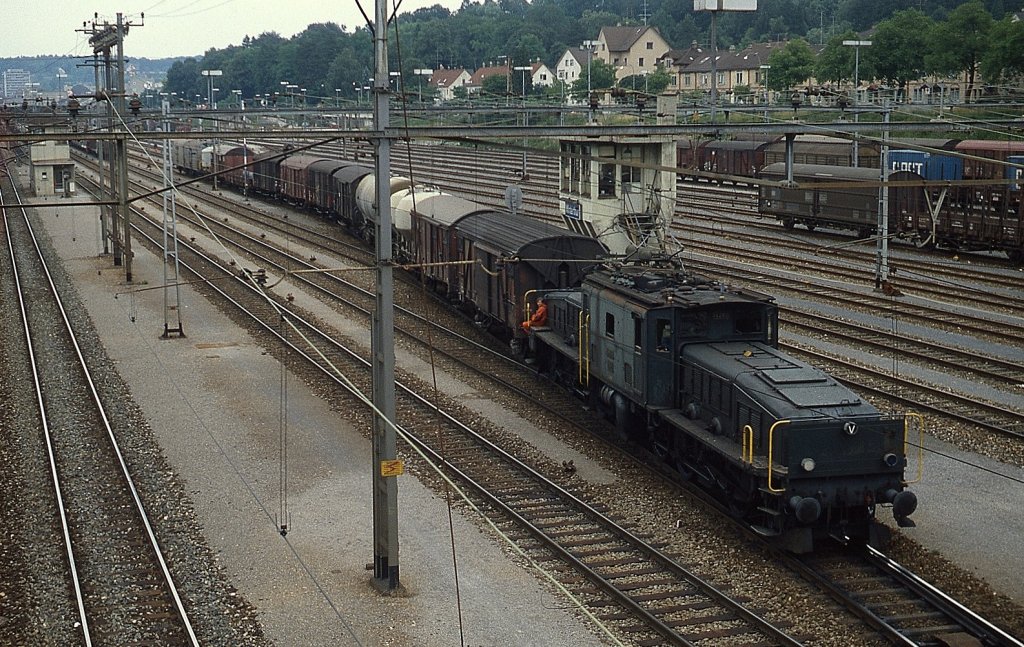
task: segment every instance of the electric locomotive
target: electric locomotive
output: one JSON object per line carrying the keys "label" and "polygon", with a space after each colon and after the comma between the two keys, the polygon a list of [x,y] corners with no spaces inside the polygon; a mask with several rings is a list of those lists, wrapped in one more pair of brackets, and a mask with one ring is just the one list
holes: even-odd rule
{"label": "electric locomotive", "polygon": [[578,289],[546,292],[548,325],[532,332],[536,365],[568,386],[582,392],[605,411],[622,437],[642,443],[688,478],[692,478],[728,503],[733,513],[793,552],[808,552],[826,535],[842,540],[884,544],[886,529],[873,521],[877,505],[891,506],[898,523],[905,526],[916,507],[916,496],[904,487],[906,432],[918,419],[886,416],[824,372],[785,354],[778,347],[778,310],[771,297],[708,280],[669,263],[607,264],[589,274]]}

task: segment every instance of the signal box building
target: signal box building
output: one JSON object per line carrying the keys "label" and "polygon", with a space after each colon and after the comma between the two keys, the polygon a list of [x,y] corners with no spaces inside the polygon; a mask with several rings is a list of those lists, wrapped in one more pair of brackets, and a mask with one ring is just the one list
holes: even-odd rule
{"label": "signal box building", "polygon": [[[60,195],[70,195],[74,193],[75,167],[70,155],[69,145],[67,141],[39,141],[31,145],[30,153],[31,161],[30,186],[35,196]],[[44,129],[44,132],[62,132],[62,129]]]}
{"label": "signal box building", "polygon": [[[560,143],[560,199],[564,224],[572,231],[597,238],[603,242],[613,254],[632,255],[638,253],[655,252],[664,249],[667,229],[672,220],[675,203],[675,143],[672,137],[643,136],[627,137],[589,136],[563,139]],[[659,119],[671,124],[675,118],[675,96],[661,96],[658,107]]]}

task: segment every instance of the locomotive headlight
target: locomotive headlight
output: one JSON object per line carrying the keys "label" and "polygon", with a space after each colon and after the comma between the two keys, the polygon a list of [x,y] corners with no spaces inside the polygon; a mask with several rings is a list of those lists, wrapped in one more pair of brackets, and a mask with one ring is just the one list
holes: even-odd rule
{"label": "locomotive headlight", "polygon": [[811,458],[804,458],[801,462],[801,466],[806,472],[810,472],[814,470],[816,465],[815,461]]}
{"label": "locomotive headlight", "polygon": [[858,431],[856,423],[852,422],[853,421],[849,421],[845,423],[843,428],[845,433],[850,436],[855,435]]}

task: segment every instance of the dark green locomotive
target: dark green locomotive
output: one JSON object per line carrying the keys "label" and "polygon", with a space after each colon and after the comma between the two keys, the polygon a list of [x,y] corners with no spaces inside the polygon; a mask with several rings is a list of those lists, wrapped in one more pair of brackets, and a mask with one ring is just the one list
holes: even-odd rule
{"label": "dark green locomotive", "polygon": [[877,505],[890,505],[898,522],[908,525],[917,499],[905,486],[907,430],[919,417],[888,417],[827,374],[778,350],[777,308],[771,297],[709,281],[673,266],[609,265],[590,273],[578,290],[547,292],[548,326],[534,332],[535,362],[568,385],[584,392],[606,411],[623,437],[645,444],[685,476],[695,479],[728,502],[733,512],[797,553],[812,550],[815,541],[829,535],[842,540],[881,542],[884,531],[873,521]]}

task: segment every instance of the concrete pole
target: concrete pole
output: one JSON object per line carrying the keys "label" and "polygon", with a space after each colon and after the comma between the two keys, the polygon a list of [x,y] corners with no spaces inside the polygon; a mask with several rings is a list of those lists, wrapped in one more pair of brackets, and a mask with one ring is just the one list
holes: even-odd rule
{"label": "concrete pole", "polygon": [[710,114],[710,119],[711,123],[715,123],[716,114],[717,92],[717,44],[716,35],[717,11],[711,11],[711,29],[710,33],[711,43],[711,88],[710,99],[711,103]]}
{"label": "concrete pole", "polygon": [[[120,91],[114,87],[110,48],[106,48],[104,52],[105,78],[105,89],[107,101],[108,128],[111,133],[114,129],[114,100],[113,94]],[[115,207],[109,207],[112,245],[113,266],[121,266],[123,258],[120,228],[119,213]],[[111,190],[112,198],[119,185],[117,159],[117,147],[116,142],[111,141],[109,149],[110,155],[109,183]]]}
{"label": "concrete pole", "polygon": [[391,469],[397,457],[397,435],[395,431],[394,316],[392,254],[392,217],[390,205],[390,141],[384,133],[389,126],[389,103],[390,81],[387,52],[387,0],[376,0],[374,42],[375,69],[374,80],[374,129],[382,135],[376,140],[376,197],[378,216],[375,231],[377,261],[376,310],[372,324],[371,349],[373,373],[372,401],[378,412],[373,417],[372,467],[374,558],[374,583],[381,592],[391,592],[399,588],[398,500],[396,471]]}
{"label": "concrete pole", "polygon": [[883,284],[889,280],[888,226],[888,187],[886,182],[888,174],[888,150],[890,111],[887,98],[883,105],[883,121],[882,142],[880,162],[880,179],[882,183],[879,189],[879,213],[876,251],[877,255],[875,289],[881,289]]}
{"label": "concrete pole", "polygon": [[[98,170],[99,168],[98,178],[99,196],[102,201],[106,198],[105,180],[103,175],[104,153],[106,142],[101,141],[97,141]],[[102,242],[102,253],[105,255],[110,253],[109,238],[107,224],[107,206],[101,206],[99,218],[100,224],[100,235]],[[101,87],[101,81],[98,55],[94,53],[94,64],[95,85],[96,93],[99,94]]]}
{"label": "concrete pole", "polygon": [[[125,277],[126,283],[131,283],[133,279],[132,272],[132,258],[130,222],[130,209],[127,202],[128,184],[127,159],[127,135],[117,140],[118,151],[119,189],[119,210],[123,223]],[[123,44],[125,34],[122,13],[117,13],[117,48],[119,92],[116,100],[118,113],[127,124],[126,106],[125,67]]]}

